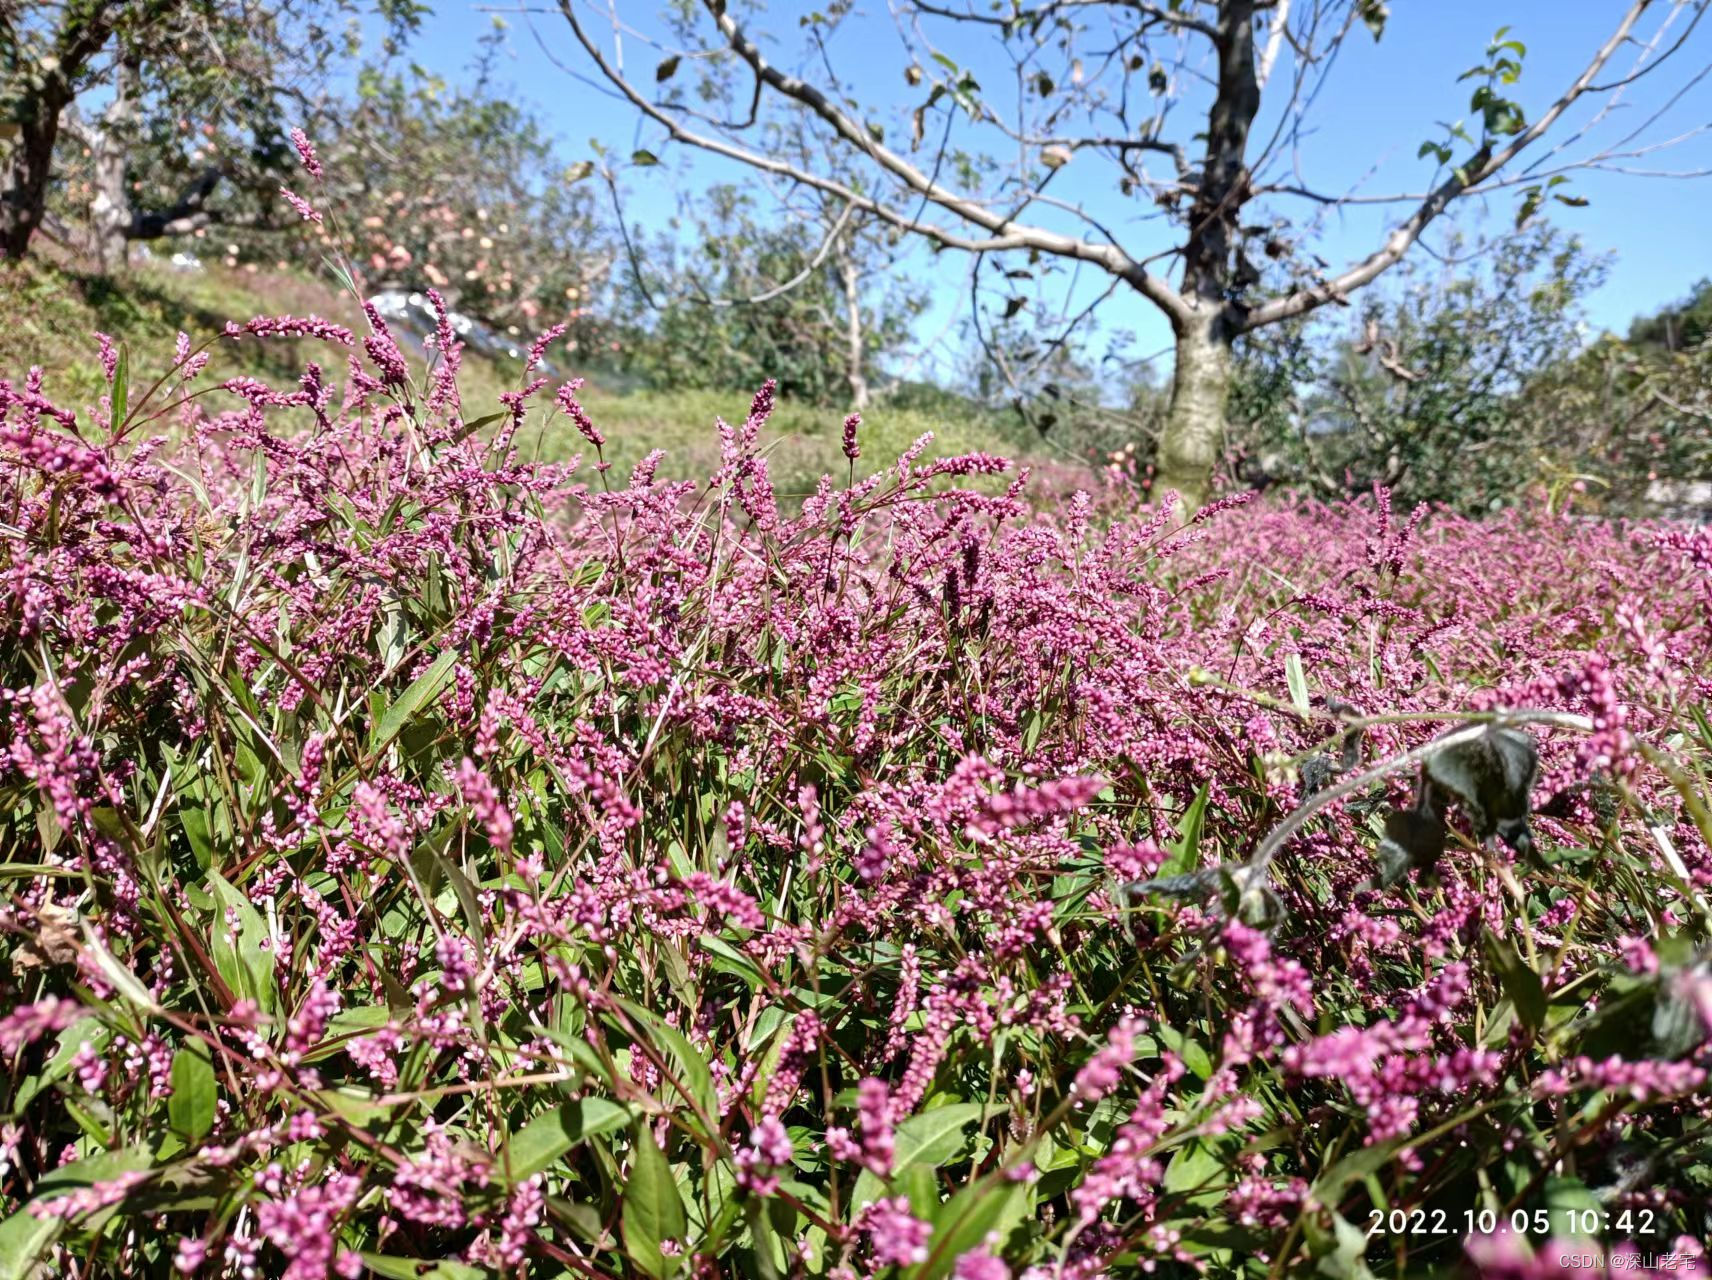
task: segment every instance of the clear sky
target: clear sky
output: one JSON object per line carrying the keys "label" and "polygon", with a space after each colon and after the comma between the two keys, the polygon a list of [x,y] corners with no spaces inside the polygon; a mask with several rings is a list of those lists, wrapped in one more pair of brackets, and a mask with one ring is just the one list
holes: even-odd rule
{"label": "clear sky", "polygon": [[[1432,177],[1433,160],[1416,158],[1420,142],[1443,133],[1433,122],[1466,120],[1470,87],[1456,77],[1479,60],[1500,25],[1527,45],[1524,76],[1513,91],[1532,119],[1574,79],[1627,7],[1616,0],[1390,0],[1391,16],[1380,43],[1358,33],[1349,39],[1311,117],[1317,130],[1301,147],[1302,175],[1318,190],[1375,194],[1422,190]],[[592,138],[623,154],[640,145],[661,153],[661,167],[631,172],[625,180],[628,220],[662,226],[696,185],[711,180],[748,181],[742,168],[664,147],[658,131],[593,83],[595,72],[554,7],[541,1],[441,0],[412,53],[415,60],[452,81],[464,76],[477,42],[501,15],[509,30],[498,75],[561,141],[567,162],[589,156]],[[1594,327],[1622,330],[1634,315],[1681,296],[1701,277],[1712,275],[1712,177],[1652,177],[1610,170],[1577,173],[1572,191],[1590,202],[1583,208],[1553,207],[1553,218],[1593,250],[1614,255],[1609,280],[1590,301]],[[1614,162],[1617,167],[1674,172],[1712,169],[1712,73],[1683,86],[1712,61],[1712,22],[1709,16],[1670,64],[1636,82],[1573,156],[1612,144],[1665,107],[1641,141],[1689,136],[1669,149]],[[894,109],[906,103],[902,69],[907,59],[885,0],[857,0],[857,15],[842,28],[830,52],[841,73]],[[1405,206],[1362,206],[1339,211],[1322,222],[1312,246],[1335,267],[1369,253]],[[1148,206],[1110,190],[1110,169],[1097,186],[1058,183],[1054,189],[1081,202],[1125,242],[1150,251],[1161,231],[1139,218]],[[966,296],[967,264],[954,255],[910,257],[903,266],[919,279],[934,278],[934,302],[923,328],[936,330]],[[816,5],[795,0],[771,0],[766,26],[750,28],[786,62],[797,47],[798,19]],[[594,29],[610,31],[612,13],[645,32],[658,32],[659,0],[579,0]],[[1151,350],[1169,340],[1162,320],[1138,297],[1119,297],[1105,323],[1136,331],[1138,350]],[[632,37],[625,50],[639,82],[649,86],[659,53]],[[1493,228],[1513,221],[1518,197],[1512,190],[1489,198],[1486,220]],[[1315,207],[1300,201],[1280,204],[1277,210],[1307,222]],[[1569,133],[1591,116],[1590,106],[1566,117]],[[1633,55],[1613,60],[1604,79],[1629,68]],[[1566,136],[1560,126],[1528,159]],[[1269,134],[1264,113],[1255,136]]]}

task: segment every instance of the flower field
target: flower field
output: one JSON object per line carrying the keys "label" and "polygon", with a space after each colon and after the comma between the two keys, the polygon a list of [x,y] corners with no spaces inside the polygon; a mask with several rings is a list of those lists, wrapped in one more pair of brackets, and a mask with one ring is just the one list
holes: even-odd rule
{"label": "flower field", "polygon": [[[450,328],[423,374],[388,335],[284,316],[231,325],[215,343],[297,343],[306,367],[295,387],[205,376],[207,348],[103,353],[109,388],[98,406],[61,405],[39,371],[0,384],[0,1276],[1010,1277],[1559,1274],[1561,1255],[1631,1250],[1695,1261],[1712,1224],[1712,783],[1712,534],[1590,521],[1543,506],[1477,523],[1370,502],[1334,507],[1220,503],[1185,524],[1125,490],[1017,474],[996,456],[871,458],[846,423],[847,469],[798,503],[776,497],[759,441],[772,391],[719,435],[722,465],[699,484],[610,470],[576,387],[531,378],[496,404],[462,404]],[[582,440],[571,464],[522,462],[519,438],[539,431]]]}

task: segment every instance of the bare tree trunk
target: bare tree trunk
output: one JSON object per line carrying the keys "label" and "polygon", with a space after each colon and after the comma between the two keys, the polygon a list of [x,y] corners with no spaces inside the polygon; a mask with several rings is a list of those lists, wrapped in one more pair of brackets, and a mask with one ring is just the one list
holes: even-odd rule
{"label": "bare tree trunk", "polygon": [[6,186],[0,194],[0,250],[8,260],[24,258],[35,232],[42,226],[54,152],[60,133],[62,115],[75,97],[80,76],[109,40],[124,9],[121,0],[97,0],[89,5],[67,6],[62,25],[54,35],[49,58],[21,58],[16,43],[0,49],[0,64],[12,85],[19,127],[6,167]]}
{"label": "bare tree trunk", "polygon": [[64,102],[38,100],[34,118],[24,120],[14,141],[9,159],[6,188],[0,200],[0,250],[8,260],[20,260],[26,255],[32,238],[42,224],[55,144],[59,133],[59,114]]}
{"label": "bare tree trunk", "polygon": [[1215,44],[1218,54],[1217,93],[1209,113],[1203,174],[1189,216],[1189,233],[1184,251],[1183,312],[1173,316],[1176,361],[1171,399],[1160,443],[1156,491],[1176,491],[1183,510],[1192,512],[1205,502],[1224,437],[1225,413],[1233,373],[1232,344],[1243,323],[1238,299],[1247,274],[1240,244],[1239,215],[1251,192],[1245,159],[1249,130],[1260,103],[1254,43],[1255,0],[1220,0]]}
{"label": "bare tree trunk", "polygon": [[128,264],[129,229],[132,219],[131,199],[126,183],[127,127],[135,110],[134,69],[127,66],[120,69],[113,97],[90,137],[95,195],[91,207],[95,253],[102,272],[114,272]]}
{"label": "bare tree trunk", "polygon": [[852,406],[858,412],[867,408],[870,396],[869,388],[865,373],[865,339],[860,304],[859,281],[855,264],[849,255],[841,251],[839,264],[845,296],[847,324],[847,379],[850,387]]}
{"label": "bare tree trunk", "polygon": [[1226,408],[1233,378],[1232,332],[1222,307],[1209,315],[1196,308],[1187,320],[1177,325],[1172,389],[1160,445],[1153,493],[1176,492],[1183,512],[1193,512],[1207,501],[1211,478],[1224,438]]}

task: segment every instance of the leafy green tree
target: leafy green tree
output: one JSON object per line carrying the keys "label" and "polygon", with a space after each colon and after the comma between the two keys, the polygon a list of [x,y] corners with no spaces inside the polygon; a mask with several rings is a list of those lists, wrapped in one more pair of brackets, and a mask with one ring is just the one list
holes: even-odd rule
{"label": "leafy green tree", "polygon": [[645,317],[625,341],[624,368],[655,386],[720,388],[751,387],[772,376],[783,394],[821,404],[863,407],[887,357],[906,343],[923,296],[881,270],[896,237],[851,217],[769,219],[756,193],[724,184],[698,195],[693,211],[646,244],[632,231],[627,264],[618,277],[618,312]]}
{"label": "leafy green tree", "polygon": [[1443,502],[1471,510],[1504,504],[1543,471],[1575,463],[1548,417],[1530,408],[1530,390],[1583,347],[1585,322],[1581,301],[1604,279],[1605,262],[1550,224],[1534,223],[1518,231],[1487,238],[1451,237],[1442,263],[1407,265],[1397,287],[1371,296],[1346,329],[1315,331],[1285,327],[1245,348],[1235,408],[1247,418],[1241,433],[1251,478],[1285,479],[1330,497],[1385,485],[1403,499]]}
{"label": "leafy green tree", "polygon": [[1704,343],[1712,331],[1712,279],[1701,279],[1681,302],[1667,306],[1650,315],[1637,318],[1631,325],[1628,336],[1629,345],[1637,350],[1681,353]]}
{"label": "leafy green tree", "polygon": [[215,225],[290,226],[278,202],[278,183],[296,159],[285,132],[292,122],[313,124],[334,100],[328,84],[334,69],[357,50],[360,19],[372,11],[394,43],[412,32],[425,10],[411,0],[77,0],[53,5],[0,0],[0,64],[5,74],[2,109],[10,134],[0,206],[0,252],[13,259],[23,256],[47,216],[57,181],[70,235],[82,234],[110,266],[123,261],[126,242],[180,234]]}
{"label": "leafy green tree", "polygon": [[1545,440],[1560,472],[1590,477],[1602,502],[1615,511],[1645,508],[1657,482],[1712,480],[1712,338],[1706,329],[1711,292],[1703,281],[1682,301],[1635,320],[1626,339],[1608,334],[1544,372],[1517,399],[1517,418],[1528,422],[1530,432]]}
{"label": "leafy green tree", "polygon": [[468,87],[456,88],[413,67],[368,69],[360,78],[356,97],[322,150],[327,187],[368,288],[439,289],[457,309],[520,337],[568,320],[579,329],[570,340],[583,344],[595,342],[593,309],[603,300],[615,251],[591,190],[567,167],[540,123],[492,78],[500,31],[497,26],[478,54]]}

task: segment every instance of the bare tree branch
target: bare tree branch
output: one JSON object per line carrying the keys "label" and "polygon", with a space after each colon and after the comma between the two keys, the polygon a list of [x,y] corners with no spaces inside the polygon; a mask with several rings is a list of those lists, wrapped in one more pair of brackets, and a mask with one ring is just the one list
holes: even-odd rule
{"label": "bare tree branch", "polygon": [[[1028,227],[1015,225],[968,201],[967,207],[981,215],[976,224],[998,232],[985,240],[962,235],[935,224],[920,222],[843,183],[821,177],[802,168],[725,141],[687,130],[675,117],[646,98],[614,69],[577,20],[571,0],[559,0],[559,8],[587,53],[607,80],[636,108],[665,129],[671,139],[744,164],[835,197],[900,229],[919,232],[946,247],[977,253],[1031,248],[1064,256],[1087,256],[1104,264],[1113,261],[1110,249]],[[1169,286],[1149,275],[1150,284],[1170,296]],[[926,195],[940,190],[934,186]]]}
{"label": "bare tree branch", "polygon": [[1329,281],[1294,292],[1249,311],[1243,327],[1247,330],[1302,315],[1333,301],[1341,301],[1349,293],[1369,283],[1398,262],[1420,235],[1456,198],[1478,187],[1540,136],[1589,89],[1607,63],[1627,39],[1651,0],[1633,0],[1618,27],[1594,55],[1590,63],[1549,109],[1502,148],[1494,150],[1490,142],[1482,146],[1462,167],[1431,193],[1410,218],[1395,228],[1377,251]]}
{"label": "bare tree branch", "polygon": [[[773,67],[717,0],[704,0],[709,11],[728,44],[773,90],[805,107],[904,186],[960,218],[1020,247],[1095,263],[1128,283],[1169,313],[1182,309],[1182,300],[1164,281],[1150,275],[1115,244],[1098,245],[1037,227],[1020,224],[942,186],[880,142],[811,83]],[[562,0],[569,14],[570,0]]]}
{"label": "bare tree branch", "polygon": [[1280,0],[1271,17],[1268,38],[1262,52],[1256,74],[1257,86],[1264,89],[1280,51],[1287,29],[1291,0]]}
{"label": "bare tree branch", "polygon": [[786,295],[810,279],[840,243],[850,223],[853,212],[852,206],[845,205],[810,259],[798,273],[777,285],[749,297],[734,297],[720,298],[705,296],[696,299],[700,304],[715,308],[760,305]]}
{"label": "bare tree branch", "polygon": [[[731,0],[676,1],[677,19],[704,27],[692,43],[718,72],[710,118],[633,80],[589,37],[601,0],[555,0],[602,80],[672,140],[737,162],[828,207],[977,256],[1017,250],[1030,254],[1027,272],[1098,270],[1141,293],[1168,316],[1176,344],[1170,403],[1157,457],[1159,483],[1197,502],[1220,455],[1239,335],[1340,302],[1399,262],[1447,208],[1464,195],[1550,182],[1562,168],[1641,171],[1629,138],[1603,148],[1575,145],[1612,112],[1624,86],[1683,48],[1711,0],[1624,0],[1622,21],[1583,71],[1531,125],[1501,93],[1518,68],[1499,36],[1471,105],[1488,123],[1460,168],[1442,169],[1414,194],[1364,194],[1373,172],[1336,198],[1302,175],[1309,117],[1353,33],[1379,26],[1383,5],[1350,0],[886,0],[905,53],[905,77],[924,94],[901,142],[870,122],[889,97],[859,103],[861,79],[834,57],[835,41],[810,21],[802,57],[790,64],[740,23]],[[1374,252],[1333,271],[1305,242],[1333,208],[1393,202],[1402,206]],[[785,125],[831,149],[831,161],[732,128],[755,90],[764,88]],[[1071,284],[1060,309],[1044,304],[1029,314],[1030,336],[1090,321],[1094,291]],[[978,310],[973,331],[1012,390],[1042,362],[998,346]],[[1137,203],[1114,216],[1069,188],[1085,177],[1105,177]],[[1298,197],[1320,205],[1299,225],[1285,226],[1265,196]],[[959,68],[972,65],[990,83],[994,60],[1011,83],[991,96]],[[1568,122],[1563,116],[1602,84],[1612,99]],[[1259,287],[1275,271],[1289,271],[1283,296],[1269,297]],[[1698,76],[1640,125],[1643,131],[1681,100]],[[1564,128],[1575,158],[1541,137]],[[1167,220],[1170,236],[1149,236],[1142,222]],[[931,111],[939,148],[923,155]],[[1066,348],[1061,338],[1043,357],[1057,362]],[[1146,157],[1168,155],[1175,173]],[[1186,128],[1166,134],[1167,115]],[[845,18],[840,5],[825,30]]]}
{"label": "bare tree branch", "polygon": [[1163,25],[1179,30],[1192,31],[1214,41],[1219,37],[1212,26],[1185,13],[1140,0],[1057,0],[1034,9],[1020,9],[1008,15],[979,14],[969,10],[959,11],[923,0],[915,0],[915,8],[930,15],[954,21],[969,22],[1011,29],[1026,25],[1040,25],[1061,11],[1098,7],[1116,7],[1134,11],[1142,15],[1148,25]]}

